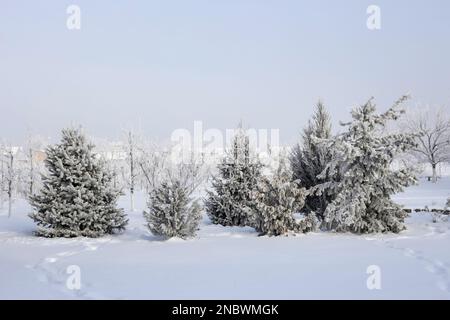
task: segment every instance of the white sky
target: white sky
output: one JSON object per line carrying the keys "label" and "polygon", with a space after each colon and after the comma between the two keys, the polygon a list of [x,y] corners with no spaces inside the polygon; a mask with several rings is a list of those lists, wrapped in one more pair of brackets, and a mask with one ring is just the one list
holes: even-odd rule
{"label": "white sky", "polygon": [[[181,128],[193,129],[194,120],[203,121],[204,128],[234,128],[241,119],[247,126],[263,129],[278,128],[283,142],[293,142],[311,114],[316,100],[322,98],[336,122],[348,119],[349,107],[375,96],[382,110],[404,93],[411,92],[415,103],[450,106],[450,2],[446,0],[416,1],[365,1],[357,0],[335,1],[238,0],[216,1],[199,0],[157,1],[34,1],[2,0],[0,4],[0,137],[12,141],[21,140],[30,132],[52,137],[58,136],[61,128],[70,124],[81,125],[92,135],[116,139],[124,128],[134,128],[155,139],[168,139],[173,130]],[[81,7],[81,31],[69,31],[66,27],[66,7],[74,3]],[[381,7],[381,31],[371,31],[366,28],[367,6],[375,3]]]}

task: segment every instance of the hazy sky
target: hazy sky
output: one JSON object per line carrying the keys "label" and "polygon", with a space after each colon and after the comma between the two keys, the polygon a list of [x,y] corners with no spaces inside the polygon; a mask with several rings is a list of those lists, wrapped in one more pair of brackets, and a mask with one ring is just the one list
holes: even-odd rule
{"label": "hazy sky", "polygon": [[[404,93],[411,92],[415,103],[446,105],[450,110],[450,0],[417,1],[405,0],[344,0],[340,1],[256,0],[102,1],[98,0],[36,1],[0,0],[0,138],[19,141],[29,132],[55,137],[63,126],[80,123],[90,134],[117,139],[123,128],[140,128],[146,135],[168,140],[172,131],[178,128],[192,129],[194,120],[202,120],[205,128],[233,128],[242,119],[247,126],[258,128],[279,128],[282,141],[292,142],[310,115],[317,99],[322,98],[336,121],[348,119],[349,107],[375,96],[382,110]],[[71,31],[66,28],[67,6],[76,3],[81,9],[81,31]],[[371,32],[366,26],[367,8],[371,3],[381,7],[381,30]]]}

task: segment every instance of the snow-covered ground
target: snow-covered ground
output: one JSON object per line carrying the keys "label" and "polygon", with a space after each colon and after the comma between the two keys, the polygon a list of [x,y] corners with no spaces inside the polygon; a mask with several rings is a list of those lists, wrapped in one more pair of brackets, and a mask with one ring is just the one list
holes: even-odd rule
{"label": "snow-covered ground", "polygon": [[[24,201],[17,201],[12,218],[0,214],[0,299],[111,299],[303,299],[381,299],[450,299],[450,221],[433,222],[429,213],[413,214],[407,221],[408,230],[400,234],[358,236],[349,234],[315,233],[298,236],[272,238],[260,237],[250,228],[232,228],[211,225],[205,217],[198,238],[186,241],[175,239],[161,242],[146,230],[141,212],[145,205],[145,196],[139,196],[138,212],[129,214],[130,223],[125,234],[97,239],[45,239],[32,236],[34,225],[27,215],[30,209]],[[424,181],[395,197],[398,202],[408,207],[443,207],[450,192],[450,178],[445,178],[436,185]],[[80,268],[81,290],[69,290],[66,284],[68,267],[74,265]],[[368,290],[367,283],[369,266],[379,266],[381,290]],[[127,198],[123,198],[121,205],[127,207]]]}
{"label": "snow-covered ground", "polygon": [[421,178],[418,185],[408,188],[405,192],[395,195],[393,198],[396,202],[402,205],[406,208],[415,209],[420,208],[420,209],[428,207],[430,209],[444,209],[447,200],[450,196],[450,177],[443,177],[435,184],[428,182],[426,178]]}

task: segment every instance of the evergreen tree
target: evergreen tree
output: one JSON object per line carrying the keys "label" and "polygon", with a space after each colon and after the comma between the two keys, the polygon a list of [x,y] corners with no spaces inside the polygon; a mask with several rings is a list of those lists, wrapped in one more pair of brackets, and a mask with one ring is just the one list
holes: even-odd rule
{"label": "evergreen tree", "polygon": [[305,198],[307,194],[306,189],[299,187],[298,182],[292,182],[292,173],[282,159],[276,172],[272,177],[263,177],[258,185],[257,189],[254,193],[255,213],[254,222],[254,226],[262,235],[277,236],[292,232],[302,232],[310,231],[314,226],[312,225],[307,228],[301,223],[296,221],[294,214],[303,208]]}
{"label": "evergreen tree", "polygon": [[205,202],[206,211],[211,220],[215,224],[220,224],[226,226],[252,226],[252,193],[255,189],[259,179],[260,179],[262,166],[258,160],[252,156],[249,143],[249,138],[241,127],[234,138],[231,147],[218,167],[219,173],[213,177],[212,184],[213,189],[207,192],[208,196]]}
{"label": "evergreen tree", "polygon": [[43,178],[43,188],[39,193],[30,197],[30,202],[35,211],[29,215],[37,224],[37,235],[47,237],[76,237],[81,236],[96,237],[124,230],[127,221],[123,210],[116,208],[116,202],[121,193],[112,187],[112,177],[105,169],[104,164],[96,159],[93,150],[94,146],[88,143],[85,137],[79,130],[65,129],[62,133],[62,142],[47,149],[47,157],[45,164],[48,172]]}
{"label": "evergreen tree", "polygon": [[188,186],[179,179],[165,179],[161,184],[150,192],[150,196],[148,204],[149,211],[144,213],[148,227],[153,234],[167,238],[177,237],[185,239],[195,236],[198,229],[201,217],[200,207],[197,201],[193,201],[190,196],[192,192]]}
{"label": "evergreen tree", "polygon": [[[325,145],[318,142],[319,140],[331,138],[331,124],[330,117],[322,102],[319,101],[312,119],[309,122],[307,126],[303,131],[302,136],[302,143],[297,144],[293,149],[290,156],[290,161],[293,174],[293,179],[298,181],[301,187],[308,189],[336,178],[326,175],[322,178],[317,177],[323,172],[327,165],[331,160],[331,152]],[[314,213],[319,219],[323,219],[323,214],[328,204],[332,201],[333,197],[330,190],[325,190],[319,195],[311,193],[306,197],[304,210],[306,214]]]}
{"label": "evergreen tree", "polygon": [[355,108],[352,112],[353,121],[343,125],[347,127],[347,131],[329,140],[326,144],[333,152],[333,159],[327,166],[321,176],[340,170],[341,181],[335,182],[327,182],[315,188],[319,191],[330,188],[336,193],[336,197],[327,207],[324,214],[324,221],[323,226],[328,229],[344,232],[349,231],[357,233],[392,232],[397,233],[405,229],[403,224],[406,214],[402,208],[391,200],[391,196],[417,181],[411,168],[393,169],[392,164],[395,157],[409,150],[414,147],[415,136],[411,134],[388,134],[383,131],[388,121],[397,120],[404,111],[398,108],[408,97],[402,97],[389,110],[382,114],[376,114],[376,109],[372,99],[362,106]]}

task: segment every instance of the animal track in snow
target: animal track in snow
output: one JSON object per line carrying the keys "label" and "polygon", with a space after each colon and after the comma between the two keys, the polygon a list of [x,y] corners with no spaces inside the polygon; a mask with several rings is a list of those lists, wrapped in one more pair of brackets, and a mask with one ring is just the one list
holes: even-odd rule
{"label": "animal track in snow", "polygon": [[75,243],[83,246],[80,250],[67,251],[63,251],[41,259],[38,263],[33,266],[28,266],[29,268],[37,271],[38,275],[37,277],[39,281],[47,284],[53,287],[56,291],[61,292],[73,298],[86,299],[106,299],[100,294],[91,292],[92,284],[82,281],[80,290],[69,290],[66,285],[66,282],[69,276],[66,272],[66,267],[56,266],[62,259],[70,257],[84,253],[98,250],[99,244],[104,245],[110,242],[110,239],[98,239],[94,240],[83,241],[80,243]]}
{"label": "animal track in snow", "polygon": [[441,290],[450,293],[450,268],[443,262],[439,260],[430,259],[426,257],[419,251],[417,251],[411,248],[405,247],[396,246],[392,241],[386,240],[382,240],[388,248],[401,251],[404,256],[415,259],[421,263],[425,265],[425,270],[437,276],[439,279],[437,283],[437,287]]}

